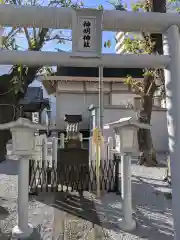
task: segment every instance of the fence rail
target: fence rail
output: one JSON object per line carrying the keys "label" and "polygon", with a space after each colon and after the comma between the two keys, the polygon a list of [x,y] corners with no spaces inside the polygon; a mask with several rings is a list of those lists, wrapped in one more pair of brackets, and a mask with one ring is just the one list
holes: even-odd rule
{"label": "fence rail", "polygon": [[[58,146],[58,139],[54,137],[51,140],[46,137],[46,135],[41,135],[36,137],[36,146],[33,157],[33,160],[30,160],[30,176],[29,183],[31,191],[77,191],[85,190],[92,191],[96,190],[97,181],[96,178],[96,149],[90,136],[88,145],[89,151],[89,166],[76,163],[69,165],[59,162],[58,163],[57,154],[58,147],[63,148],[64,148],[65,135],[62,133],[60,137],[60,145]],[[104,143],[101,148],[101,157],[102,159],[100,169],[100,186],[101,190],[108,191],[113,191],[117,182],[117,173],[115,178],[115,174],[117,171],[116,165],[116,161],[114,161],[113,146],[113,142],[111,137],[109,137],[107,142]],[[81,140],[83,139],[81,134]]]}
{"label": "fence rail", "polygon": [[[30,191],[56,191],[54,192],[63,191],[96,191],[97,182],[96,173],[96,166],[94,161],[90,161],[89,165],[81,164],[75,164],[69,165],[62,163],[57,164],[54,160],[52,161],[42,162],[34,160],[30,160],[29,175],[29,179]],[[101,161],[99,170],[100,176],[100,189],[106,191],[114,191],[116,179],[115,178],[115,173],[116,161]]]}

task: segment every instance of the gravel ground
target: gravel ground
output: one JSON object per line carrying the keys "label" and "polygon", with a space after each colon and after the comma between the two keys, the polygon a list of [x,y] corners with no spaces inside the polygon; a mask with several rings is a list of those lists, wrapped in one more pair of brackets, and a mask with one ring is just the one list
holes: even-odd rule
{"label": "gravel ground", "polygon": [[[7,211],[5,215],[4,213],[0,219],[2,219],[0,224],[1,226],[1,230],[0,239],[5,240],[10,239],[12,227],[16,225],[17,213],[17,183],[18,161],[11,160],[7,160],[6,162],[0,164],[0,204],[1,202],[0,216],[2,211]],[[35,227],[32,239],[34,240],[45,239],[52,239],[52,234],[54,214],[54,209],[49,205],[47,208],[47,204],[53,202],[52,196],[46,194],[46,203],[43,203],[43,201],[39,201],[32,197],[30,198],[29,205],[29,221]],[[43,193],[41,197],[43,200]]]}
{"label": "gravel ground", "polygon": [[[133,200],[134,216],[138,225],[137,230],[130,234],[121,231],[118,226],[118,219],[121,218],[121,211],[120,196],[111,193],[102,195],[100,199],[96,199],[95,195],[85,193],[84,197],[75,194],[61,194],[55,195],[48,193],[43,193],[36,197],[31,197],[29,201],[29,221],[34,225],[34,233],[30,240],[65,240],[76,239],[83,240],[92,239],[94,232],[92,228],[94,222],[96,232],[98,232],[96,239],[107,239],[114,240],[118,239],[131,240],[139,239],[160,240],[166,240],[173,239],[173,224],[171,206],[171,200],[166,198],[164,193],[169,191],[167,185],[161,180],[164,174],[165,169],[161,168],[148,168],[134,164],[132,165],[133,179],[133,183],[132,187],[133,193]],[[0,212],[0,225],[1,227],[0,240],[5,240],[10,239],[11,231],[12,227],[16,224],[17,210],[17,183],[18,161],[8,160],[0,164]],[[66,233],[69,232],[64,238],[60,238],[60,225],[65,224]],[[66,222],[61,222],[62,216],[66,218]]]}
{"label": "gravel ground", "polygon": [[166,196],[170,191],[166,183],[163,182],[162,179],[165,169],[161,168],[149,168],[133,164],[132,169],[133,178],[132,181],[132,199],[134,214],[134,218],[137,223],[137,228],[133,233],[129,234],[120,230],[118,226],[118,221],[121,217],[121,205],[119,201],[119,196],[112,194],[104,194],[100,200],[96,200],[96,208],[101,220],[102,225],[105,229],[109,229],[109,235],[112,239],[135,240],[147,239],[150,240],[168,240],[173,239],[174,234],[172,212],[171,199],[167,198]]}

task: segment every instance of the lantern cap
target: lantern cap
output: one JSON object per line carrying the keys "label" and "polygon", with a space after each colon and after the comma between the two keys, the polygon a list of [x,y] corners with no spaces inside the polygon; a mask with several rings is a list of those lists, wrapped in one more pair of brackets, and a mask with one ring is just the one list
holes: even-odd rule
{"label": "lantern cap", "polygon": [[11,129],[20,127],[23,128],[28,128],[36,130],[38,129],[41,130],[46,130],[47,128],[47,127],[40,124],[34,123],[29,120],[30,119],[23,118],[19,118],[15,121],[9,122],[8,123],[0,124],[0,130]]}
{"label": "lantern cap", "polygon": [[151,128],[151,125],[143,123],[140,123],[136,120],[131,117],[127,117],[125,118],[121,118],[117,121],[109,123],[104,125],[103,128],[103,129],[107,130],[105,129],[116,128],[120,128],[128,126],[132,126],[136,128],[149,129]]}

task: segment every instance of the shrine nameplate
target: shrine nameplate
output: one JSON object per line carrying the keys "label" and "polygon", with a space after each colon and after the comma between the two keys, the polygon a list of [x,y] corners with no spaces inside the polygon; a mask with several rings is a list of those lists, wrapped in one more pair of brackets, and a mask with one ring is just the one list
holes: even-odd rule
{"label": "shrine nameplate", "polygon": [[72,56],[79,57],[100,57],[101,55],[102,41],[102,10],[92,9],[75,9],[77,10],[73,10],[72,19]]}

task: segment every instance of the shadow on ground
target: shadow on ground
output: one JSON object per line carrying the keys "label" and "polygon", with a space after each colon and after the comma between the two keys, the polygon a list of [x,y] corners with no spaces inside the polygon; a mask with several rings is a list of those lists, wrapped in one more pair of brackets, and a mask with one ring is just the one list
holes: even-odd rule
{"label": "shadow on ground", "polygon": [[15,160],[11,160],[9,159],[5,161],[0,163],[0,174],[13,175],[18,175],[18,171],[19,161]]}
{"label": "shadow on ground", "polygon": [[39,201],[44,203],[50,205],[56,209],[69,214],[73,216],[78,217],[84,220],[89,221],[95,224],[99,225],[100,223],[99,219],[96,212],[95,206],[93,201],[88,199],[84,196],[80,194],[80,195],[76,193],[60,192],[56,193],[46,193],[49,194],[53,194],[54,196],[54,201],[50,203],[49,201],[47,202],[43,192],[42,194],[40,193],[36,198],[35,196],[36,201]]}
{"label": "shadow on ground", "polygon": [[[0,222],[3,221],[9,214],[9,210],[8,212],[7,208],[0,206]],[[11,238],[11,234],[7,233],[7,234],[2,232],[0,228],[0,240],[10,240]],[[0,198],[0,202],[2,199],[3,201],[5,200]]]}
{"label": "shadow on ground", "polygon": [[[171,200],[164,197],[164,192],[169,191],[168,186],[159,179],[144,177],[133,176],[132,190],[133,196],[132,203],[133,201],[134,217],[137,222],[137,229],[130,234],[136,237],[140,237],[140,239],[157,240],[169,240],[173,239],[174,233],[173,225]],[[50,202],[46,203],[46,197],[41,194],[35,199],[49,205],[60,211],[68,213],[71,216],[79,218],[102,227],[108,230],[124,234],[124,232],[119,229],[118,220],[122,217],[121,204],[121,200],[120,196],[113,193],[105,193],[99,200],[91,197],[87,197],[88,193],[81,194],[58,192],[60,193],[47,193],[50,194],[54,194],[54,202]]]}
{"label": "shadow on ground", "polygon": [[[33,229],[33,231],[32,235],[28,238],[25,239],[28,240],[40,240],[51,239],[49,238],[44,238],[41,232],[42,232],[41,227],[42,226],[38,226],[38,227]],[[7,233],[1,233],[0,231],[0,240],[18,240],[11,237],[13,236],[9,233],[5,234]]]}
{"label": "shadow on ground", "polygon": [[46,235],[47,234],[44,235],[42,226],[40,224],[39,226],[33,229],[33,231],[32,235],[28,238],[25,239],[28,240],[46,240],[51,239],[51,237]]}
{"label": "shadow on ground", "polygon": [[[133,176],[132,190],[133,196],[134,217],[137,221],[138,227],[132,234],[136,239],[138,235],[141,239],[156,240],[172,240],[174,232],[173,227],[171,199],[165,199],[164,192],[169,191],[168,187],[159,179],[153,177],[145,176],[146,177]],[[48,205],[54,207],[55,211],[57,210],[68,213],[70,216],[74,216],[97,225],[102,226],[106,229],[123,233],[118,226],[118,219],[122,217],[120,196],[111,193],[107,193],[102,196],[100,200],[90,198],[85,192],[84,195],[79,194],[58,192],[60,193],[47,193],[39,194],[39,196],[34,196],[30,198],[30,202],[34,198],[38,201]],[[17,175],[18,171],[18,161],[8,160],[6,164],[2,163],[0,165],[0,174]],[[33,239],[39,240],[43,239],[40,233],[40,229],[35,229]],[[2,234],[0,232],[0,240],[8,240],[10,235]],[[53,201],[48,201],[48,195],[53,195]],[[5,215],[9,213],[4,209],[0,208],[0,215],[2,215],[1,210],[4,211]]]}
{"label": "shadow on ground", "polygon": [[147,238],[149,240],[168,240],[173,239],[174,233],[173,225],[172,212],[171,200],[166,198],[164,195],[164,192],[168,192],[169,188],[161,181],[156,181],[153,183],[148,183],[147,178],[141,177],[136,177],[136,180],[134,180],[132,185],[133,195],[133,206],[135,210],[135,217],[137,221],[138,227],[134,233],[139,236],[143,238]]}

